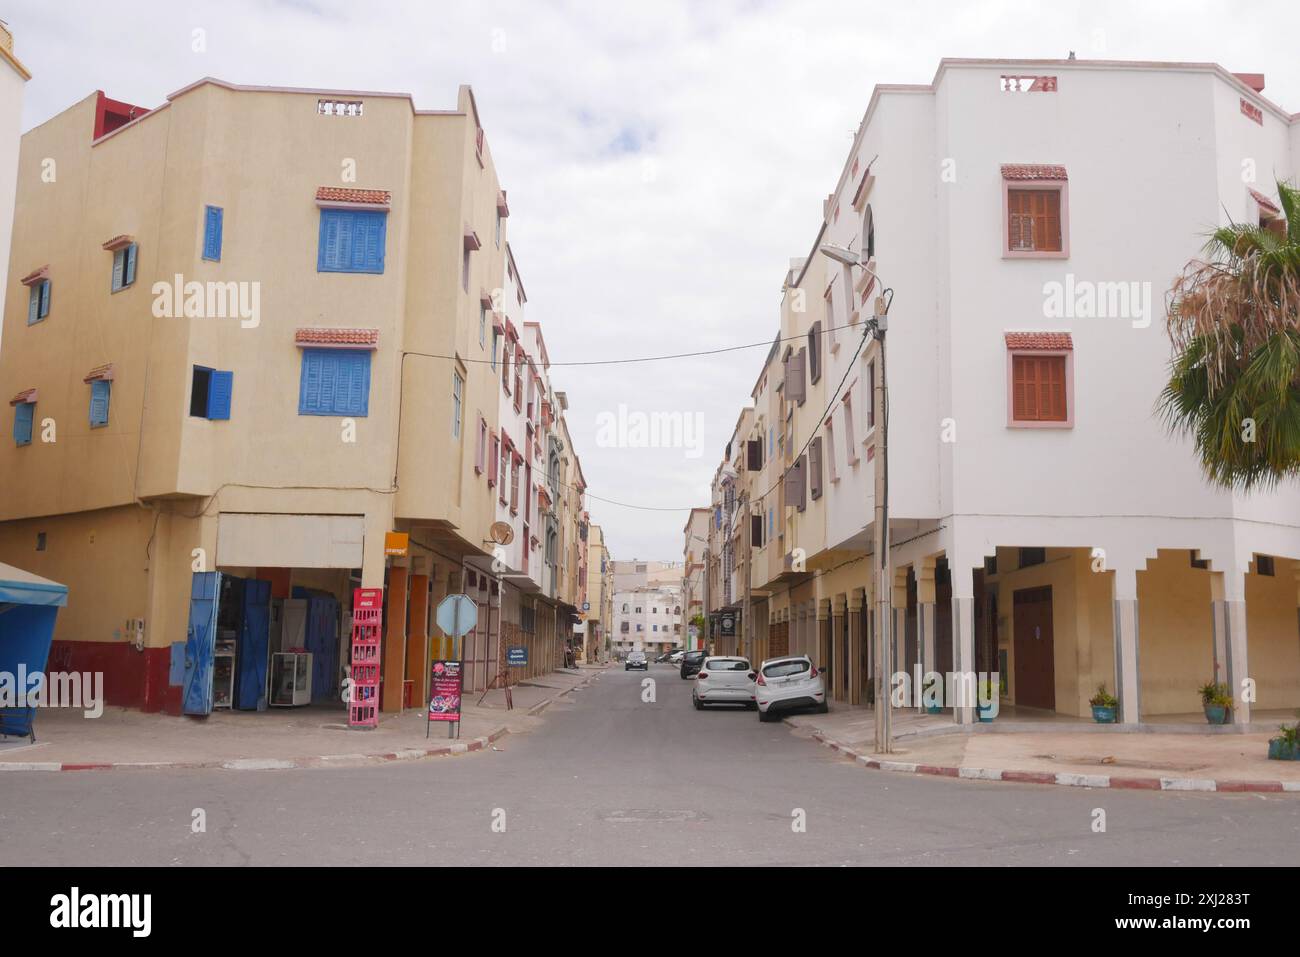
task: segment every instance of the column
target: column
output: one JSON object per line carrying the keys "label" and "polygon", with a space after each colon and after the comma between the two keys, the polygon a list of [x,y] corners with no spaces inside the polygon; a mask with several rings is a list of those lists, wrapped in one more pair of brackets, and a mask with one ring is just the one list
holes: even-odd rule
{"label": "column", "polygon": [[863,589],[855,588],[848,593],[845,611],[845,621],[848,644],[849,692],[849,703],[855,705],[864,704],[864,690],[863,686],[864,662],[868,652],[865,646],[865,637],[862,633],[862,625]]}
{"label": "column", "polygon": [[830,602],[831,625],[830,632],[833,651],[832,660],[836,692],[836,699],[847,703],[851,702],[853,677],[851,661],[853,657],[847,631],[847,624],[844,595],[836,595]]}
{"label": "column", "polygon": [[[954,720],[957,724],[969,726],[975,722],[974,709],[978,695],[978,676],[974,674],[975,662],[974,582],[973,568],[969,560],[950,555],[949,562],[952,590],[951,600]],[[998,683],[994,675],[990,674],[987,678],[993,683],[995,695]]]}
{"label": "column", "polygon": [[840,664],[836,659],[836,651],[834,647],[829,599],[818,599],[816,605],[816,636],[817,653],[811,657],[822,667],[829,665],[830,675],[826,684],[827,696],[831,697],[840,673]]}
{"label": "column", "polygon": [[1249,677],[1246,606],[1245,601],[1245,571],[1233,569],[1222,573],[1212,572],[1211,577],[1213,618],[1214,622],[1214,681],[1227,684],[1233,697],[1232,724],[1246,724],[1250,722],[1251,703],[1243,698],[1244,680]]}
{"label": "column", "polygon": [[407,677],[415,681],[414,692],[414,705],[421,706],[428,700],[429,654],[429,604],[430,578],[428,572],[431,564],[425,556],[417,556],[412,559],[412,574],[410,580],[410,598],[406,666]]}
{"label": "column", "polygon": [[917,582],[917,652],[920,664],[921,682],[915,689],[917,712],[924,711],[923,691],[927,674],[934,670],[936,662],[935,633],[936,600],[935,575],[937,556],[925,556],[915,567]]}
{"label": "column", "polygon": [[1138,604],[1136,589],[1136,570],[1116,568],[1112,580],[1114,650],[1115,662],[1115,693],[1120,702],[1118,719],[1120,723],[1134,725],[1140,723],[1140,694]]}
{"label": "column", "polygon": [[384,638],[383,643],[381,712],[400,712],[402,708],[402,693],[405,668],[408,570],[404,565],[405,559],[393,559],[394,565],[389,569],[388,580],[387,601],[384,618]]}
{"label": "column", "polygon": [[[910,686],[913,669],[913,662],[906,660],[906,633],[907,579],[908,565],[893,569],[893,584],[890,597],[891,604],[893,653],[892,660],[894,673],[906,673],[909,677],[908,686]],[[892,689],[892,675],[885,676],[887,689]],[[905,698],[903,702],[904,707],[911,703],[911,699]]]}

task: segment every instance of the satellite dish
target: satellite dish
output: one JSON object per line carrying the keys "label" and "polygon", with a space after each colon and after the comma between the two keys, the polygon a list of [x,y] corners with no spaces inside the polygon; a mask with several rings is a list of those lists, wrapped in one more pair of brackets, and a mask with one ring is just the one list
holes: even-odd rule
{"label": "satellite dish", "polygon": [[490,533],[492,540],[496,543],[504,546],[512,543],[514,536],[514,532],[511,525],[503,521],[493,522],[490,528]]}

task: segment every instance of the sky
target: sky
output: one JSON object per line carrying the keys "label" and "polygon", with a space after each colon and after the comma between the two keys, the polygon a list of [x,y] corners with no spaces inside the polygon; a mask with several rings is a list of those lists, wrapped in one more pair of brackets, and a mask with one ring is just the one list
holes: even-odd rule
{"label": "sky", "polygon": [[[17,54],[34,74],[25,91],[24,131],[99,89],[116,99],[151,107],[203,75],[246,84],[409,92],[420,109],[453,109],[459,84],[472,85],[500,179],[510,196],[509,238],[529,297],[525,317],[543,323],[555,386],[569,395],[568,424],[588,483],[590,511],[615,559],[681,560],[687,508],[708,504],[710,482],[777,328],[782,280],[792,257],[806,256],[820,224],[822,200],[834,187],[875,83],[929,83],[944,56],[1109,59],[1215,61],[1232,71],[1265,73],[1267,97],[1292,112],[1300,111],[1300,58],[1294,54],[1300,6],[1291,2],[926,2],[723,0],[632,2],[334,2],[330,0],[115,3],[0,0],[0,16],[15,33]],[[718,349],[751,343],[762,345],[718,356],[643,363],[562,367],[558,364]]]}

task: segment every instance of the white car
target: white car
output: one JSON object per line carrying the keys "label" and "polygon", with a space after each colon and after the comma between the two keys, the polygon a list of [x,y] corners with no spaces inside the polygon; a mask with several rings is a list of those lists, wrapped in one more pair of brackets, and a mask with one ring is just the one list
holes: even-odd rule
{"label": "white car", "polygon": [[761,721],[779,720],[780,714],[802,708],[810,708],[822,714],[828,711],[824,678],[807,655],[796,655],[765,660],[760,666],[755,684],[755,698]]}
{"label": "white car", "polygon": [[748,709],[755,709],[755,680],[757,676],[747,658],[730,656],[712,656],[705,658],[692,691],[692,700],[696,710],[702,710],[706,704],[743,704]]}
{"label": "white car", "polygon": [[684,650],[679,650],[672,654],[669,659],[669,663],[675,665],[679,665],[684,654]]}

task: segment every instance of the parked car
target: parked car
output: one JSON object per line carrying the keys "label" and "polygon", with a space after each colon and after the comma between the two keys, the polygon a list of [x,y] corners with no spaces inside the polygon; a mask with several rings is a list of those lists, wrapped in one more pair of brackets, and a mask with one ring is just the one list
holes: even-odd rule
{"label": "parked car", "polygon": [[807,655],[795,655],[766,660],[760,666],[755,684],[755,695],[761,721],[777,720],[782,713],[808,708],[824,714],[828,711],[824,678]]}
{"label": "parked car", "polygon": [[692,691],[693,704],[696,710],[703,710],[705,705],[720,704],[742,704],[748,709],[756,709],[755,680],[757,675],[747,658],[731,656],[714,656],[705,658]]}
{"label": "parked car", "polygon": [[625,662],[625,671],[635,669],[648,670],[648,665],[647,658],[644,652],[638,651],[634,651],[629,653]]}
{"label": "parked car", "polygon": [[676,665],[680,663],[685,652],[681,649],[670,654],[668,659],[669,663]]}
{"label": "parked car", "polygon": [[654,660],[655,663],[663,663],[668,661],[672,653],[666,652],[657,656]]}
{"label": "parked car", "polygon": [[706,657],[706,652],[702,650],[691,650],[683,652],[680,662],[680,677],[685,680],[699,672]]}

